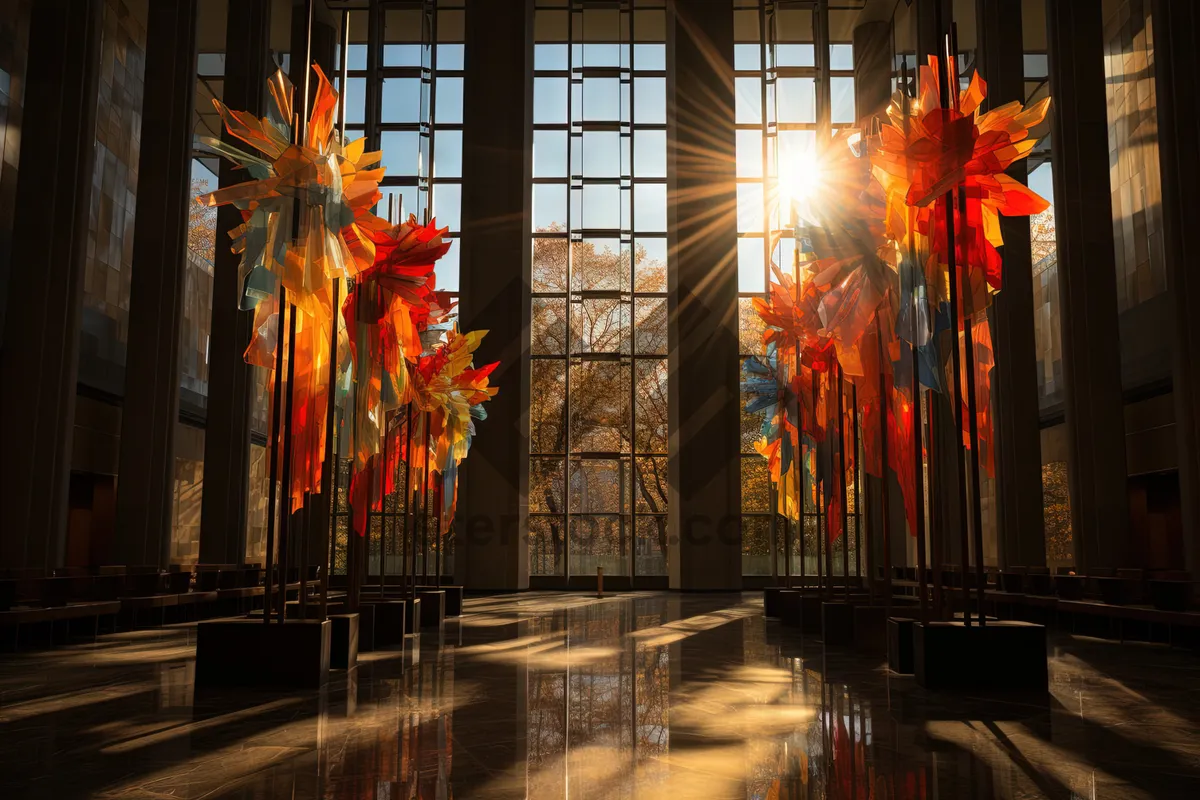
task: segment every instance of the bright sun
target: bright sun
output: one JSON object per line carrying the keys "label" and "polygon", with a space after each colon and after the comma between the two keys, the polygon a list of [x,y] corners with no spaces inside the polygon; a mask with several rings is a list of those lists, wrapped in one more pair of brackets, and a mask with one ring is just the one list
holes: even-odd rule
{"label": "bright sun", "polygon": [[781,161],[780,181],[781,201],[788,203],[795,202],[804,203],[813,201],[821,183],[821,169],[814,149],[802,149],[794,152]]}

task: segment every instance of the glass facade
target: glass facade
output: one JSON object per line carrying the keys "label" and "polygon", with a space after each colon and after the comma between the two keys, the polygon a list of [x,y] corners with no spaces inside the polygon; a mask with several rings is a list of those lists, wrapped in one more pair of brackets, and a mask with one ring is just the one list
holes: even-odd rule
{"label": "glass facade", "polygon": [[636,10],[573,2],[536,8],[533,88],[531,389],[529,495],[530,575],[594,575],[598,567],[611,575],[664,575],[667,567],[667,280],[666,15],[661,3],[638,3]]}

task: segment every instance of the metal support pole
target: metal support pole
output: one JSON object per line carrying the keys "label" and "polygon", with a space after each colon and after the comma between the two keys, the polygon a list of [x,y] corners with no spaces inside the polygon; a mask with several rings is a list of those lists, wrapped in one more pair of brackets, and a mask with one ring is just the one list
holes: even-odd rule
{"label": "metal support pole", "polygon": [[840,486],[842,506],[842,538],[844,597],[849,602],[849,563],[848,494],[846,482],[846,465],[847,455],[844,404],[844,383],[839,366],[837,389],[838,413],[839,447],[840,452],[838,482]]}
{"label": "metal support pole", "polygon": [[267,450],[269,459],[268,510],[267,519],[263,614],[264,622],[270,622],[273,593],[273,558],[275,543],[275,522],[278,504],[277,499],[278,489],[277,484],[279,461],[279,439],[282,410],[282,397],[284,342],[284,326],[286,321],[287,297],[286,289],[281,286],[279,292],[278,308],[276,324],[277,334],[271,421],[271,432]]}
{"label": "metal support pole", "polygon": [[910,349],[912,368],[912,418],[914,458],[914,477],[916,512],[916,528],[918,571],[917,580],[922,621],[928,621],[928,604],[926,578],[927,564],[924,517],[925,489],[924,475],[921,400],[921,391],[918,373],[917,349],[914,345]]}
{"label": "metal support pole", "polygon": [[[279,536],[280,589],[278,597],[278,622],[282,624],[286,619],[286,606],[289,565],[289,553],[288,549],[290,520],[292,509],[291,479],[292,475],[292,439],[291,435],[294,398],[294,379],[296,352],[295,344],[298,307],[291,304],[288,328],[287,387],[284,418],[282,422],[282,507],[280,519]],[[301,591],[304,587],[302,582]]]}

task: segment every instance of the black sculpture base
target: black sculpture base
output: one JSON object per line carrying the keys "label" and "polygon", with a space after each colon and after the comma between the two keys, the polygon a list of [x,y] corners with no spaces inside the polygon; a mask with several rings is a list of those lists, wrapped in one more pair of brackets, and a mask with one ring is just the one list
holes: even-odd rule
{"label": "black sculpture base", "polygon": [[446,593],[439,589],[418,590],[418,597],[421,601],[420,622],[421,629],[439,629],[444,625],[445,615],[445,601]]}
{"label": "black sculpture base", "polygon": [[892,617],[887,620],[887,643],[888,667],[894,673],[907,675],[914,673],[914,630],[916,621],[910,618]]}
{"label": "black sculpture base", "polygon": [[359,631],[360,615],[356,613],[330,615],[331,633],[330,667],[334,669],[353,669],[357,664],[357,658],[359,647]]}
{"label": "black sculpture base", "polygon": [[377,649],[375,634],[375,605],[359,603],[357,611],[359,615],[358,630],[358,652],[372,652]]}
{"label": "black sculpture base", "polygon": [[259,618],[203,621],[198,623],[195,677],[196,687],[233,687],[317,689],[326,681],[330,667],[331,627],[330,621],[302,620],[265,624]]}
{"label": "black sculpture base", "polygon": [[826,645],[839,646],[852,646],[855,641],[855,604],[843,600],[822,602],[821,606],[823,638]]}
{"label": "black sculpture base", "polygon": [[974,690],[1044,692],[1048,689],[1047,651],[1045,627],[1031,623],[1012,621],[996,621],[981,627],[976,624],[969,627],[960,622],[940,622],[918,623],[914,631],[914,670],[918,685],[933,690]]}
{"label": "black sculpture base", "polygon": [[887,643],[887,627],[888,609],[882,605],[856,605],[853,610],[854,616],[854,647],[861,652],[882,657],[886,653]]}
{"label": "black sculpture base", "polygon": [[777,618],[780,616],[779,603],[779,594],[785,590],[790,591],[787,587],[777,586],[772,587],[766,587],[763,589],[764,609],[764,616],[771,618]]}
{"label": "black sculpture base", "polygon": [[464,588],[461,586],[442,586],[425,585],[417,587],[418,591],[444,591],[445,599],[444,617],[457,617],[462,615],[463,602],[464,596]]}
{"label": "black sculpture base", "polygon": [[419,634],[421,629],[422,605],[419,594],[415,599],[409,599],[404,601],[405,607],[404,615],[405,623],[405,629],[407,634]]}
{"label": "black sculpture base", "polygon": [[379,649],[390,646],[403,643],[406,632],[409,630],[406,623],[406,601],[393,599],[363,598],[360,602],[360,608],[371,607],[374,615],[374,630],[373,643],[374,649]]}
{"label": "black sculpture base", "polygon": [[822,628],[822,614],[821,607],[822,599],[820,595],[799,590],[784,590],[779,593],[779,608],[780,620],[784,626],[798,628],[805,634],[820,635]]}

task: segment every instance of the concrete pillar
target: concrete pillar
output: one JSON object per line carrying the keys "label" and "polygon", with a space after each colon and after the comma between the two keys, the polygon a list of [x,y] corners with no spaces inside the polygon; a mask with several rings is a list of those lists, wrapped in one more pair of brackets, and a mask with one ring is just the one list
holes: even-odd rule
{"label": "concrete pillar", "polygon": [[455,549],[455,580],[474,590],[512,590],[528,588],[528,542],[525,534],[525,485],[528,469],[528,441],[530,273],[530,228],[527,213],[531,190],[531,142],[529,130],[532,52],[532,16],[528,4],[476,3],[466,13],[466,63],[464,95],[462,230],[460,272],[462,329],[490,331],[475,356],[477,366],[499,360],[500,365],[490,378],[500,393],[487,404],[488,419],[478,425],[478,435],[461,469]]}
{"label": "concrete pillar", "polygon": [[1200,182],[1200,155],[1196,144],[1200,139],[1200,116],[1198,112],[1200,77],[1200,52],[1195,45],[1200,39],[1200,11],[1194,4],[1156,0],[1151,8],[1154,32],[1154,54],[1164,226],[1170,295],[1176,304],[1173,377],[1177,448],[1186,568],[1194,575],[1200,574],[1200,363],[1200,313],[1200,277],[1196,273],[1187,237],[1200,215],[1200,201],[1194,189]]}
{"label": "concrete pillar", "polygon": [[1089,0],[1046,0],[1051,95],[1056,105],[1051,134],[1055,143],[1054,184],[1061,307],[1070,500],[1076,565],[1084,569],[1124,566],[1128,555],[1130,531],[1115,273],[1115,262],[1108,168],[1108,142],[1101,6]]}
{"label": "concrete pillar", "polygon": [[171,533],[174,481],[174,432],[179,413],[179,344],[190,182],[190,159],[195,78],[196,0],[164,0],[151,4],[148,15],[145,96],[139,171],[139,186],[130,299],[129,338],[118,479],[115,560],[124,565],[163,564]]}
{"label": "concrete pillar", "polygon": [[[1000,228],[1005,244],[1001,251],[1004,266],[1002,291],[995,297],[992,315],[996,367],[994,373],[996,437],[998,441],[997,478],[999,553],[1001,566],[1045,566],[1045,549],[1033,303],[1032,271],[1029,221],[1024,217],[1000,217]],[[977,0],[978,41],[977,65],[988,86],[988,109],[1013,101],[1024,102],[1024,80],[1021,5],[995,0]],[[1008,169],[1008,175],[1024,183],[1027,177],[1026,161],[1021,160]]]}
{"label": "concrete pillar", "polygon": [[102,0],[42,0],[32,5],[20,157],[13,223],[12,264],[0,367],[0,525],[0,568],[45,569],[60,565],[65,545],[68,488],[74,425],[83,270],[86,257],[93,172]]}
{"label": "concrete pillar", "polygon": [[674,74],[669,77],[668,196],[672,260],[669,275],[669,518],[674,535],[668,552],[669,586],[676,589],[739,589],[741,585],[738,342],[735,147],[732,0],[676,1],[669,9],[671,44],[674,50]]}
{"label": "concrete pillar", "polygon": [[[251,335],[253,312],[240,310],[242,289],[239,277],[240,256],[230,251],[228,232],[242,223],[240,211],[230,205],[218,209],[214,263],[212,323],[209,345],[209,391],[205,440],[200,551],[200,560],[205,563],[242,564],[245,556],[249,459],[250,408],[253,374],[243,357]],[[269,56],[270,0],[248,0],[229,4],[227,27],[223,99],[229,107],[261,114],[264,109]],[[227,160],[221,159],[219,179],[222,188],[244,181],[246,175]],[[223,131],[222,140],[239,147],[236,139]]]}

